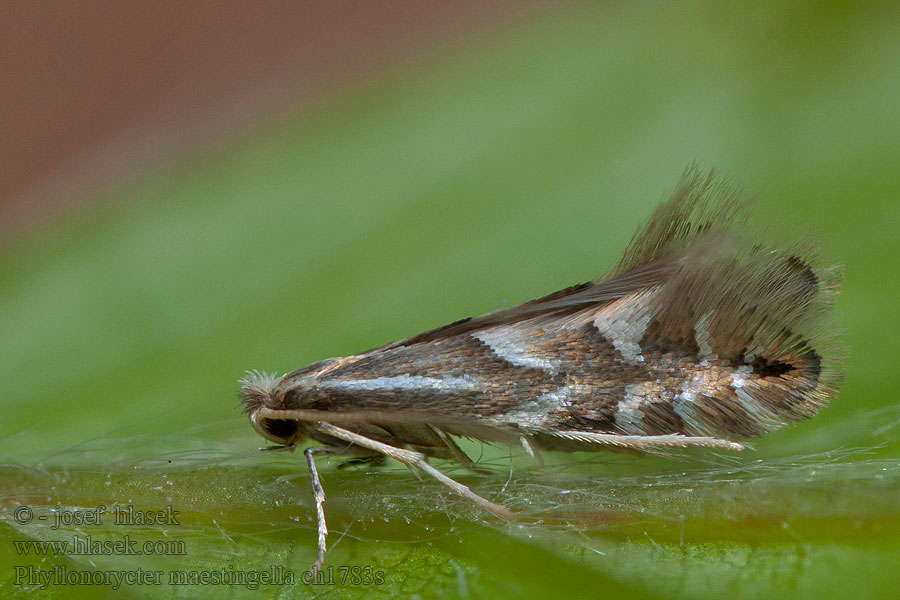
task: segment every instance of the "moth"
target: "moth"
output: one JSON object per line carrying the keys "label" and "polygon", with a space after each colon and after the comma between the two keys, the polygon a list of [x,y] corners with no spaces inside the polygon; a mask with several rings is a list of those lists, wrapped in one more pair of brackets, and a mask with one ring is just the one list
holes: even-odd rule
{"label": "moth", "polygon": [[827,357],[835,336],[830,321],[832,298],[837,290],[836,267],[822,264],[812,243],[802,240],[776,247],[740,228],[748,203],[736,188],[692,168],[634,237],[616,265],[604,276],[507,309],[465,319],[358,354],[320,361],[278,377],[250,371],[241,382],[240,396],[253,429],[280,449],[293,449],[309,438],[317,444],[304,449],[315,501],[318,541],[313,573],[321,567],[326,550],[325,496],[315,464],[316,455],[340,455],[366,460],[385,456],[436,479],[458,494],[504,520],[515,517],[508,509],[477,494],[432,466],[427,458],[446,459],[474,467],[454,438],[472,438],[491,443],[521,444],[533,456],[542,450],[591,451],[612,447],[643,451],[675,447],[702,446],[733,451],[744,449],[744,440],[811,416],[836,393],[840,372]]}

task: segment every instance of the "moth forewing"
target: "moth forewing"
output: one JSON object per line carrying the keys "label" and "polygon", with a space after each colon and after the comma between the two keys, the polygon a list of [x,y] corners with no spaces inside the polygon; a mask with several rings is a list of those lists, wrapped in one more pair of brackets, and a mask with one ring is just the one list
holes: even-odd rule
{"label": "moth forewing", "polygon": [[533,455],[544,449],[585,450],[614,447],[640,450],[692,446],[739,450],[745,446],[739,441],[813,415],[835,392],[840,375],[828,353],[832,335],[829,300],[838,288],[803,242],[780,249],[733,227],[746,203],[735,190],[690,169],[672,196],[637,233],[615,267],[605,276],[508,309],[466,319],[358,354],[318,362],[278,378],[251,372],[242,381],[241,397],[254,429],[267,439],[290,449],[309,437],[322,444],[306,451],[316,504],[319,541],[315,570],[321,565],[325,550],[324,498],[313,458],[315,454],[384,455],[435,478],[475,504],[503,518],[513,518],[508,510],[478,495],[425,462],[427,457],[450,459],[467,466],[472,464],[451,436],[522,445]]}

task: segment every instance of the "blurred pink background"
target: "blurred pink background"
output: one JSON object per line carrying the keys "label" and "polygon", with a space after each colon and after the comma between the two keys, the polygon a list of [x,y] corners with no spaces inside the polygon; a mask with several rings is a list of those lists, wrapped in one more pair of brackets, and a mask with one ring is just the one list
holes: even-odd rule
{"label": "blurred pink background", "polygon": [[525,0],[458,0],[454,2],[399,0],[388,2],[353,1],[231,2],[161,0],[157,2],[6,2],[0,22],[0,81],[4,93],[0,102],[0,236],[21,228],[60,205],[88,196],[138,169],[220,137],[224,133],[277,110],[295,106],[345,82],[365,76],[434,45],[532,4]]}

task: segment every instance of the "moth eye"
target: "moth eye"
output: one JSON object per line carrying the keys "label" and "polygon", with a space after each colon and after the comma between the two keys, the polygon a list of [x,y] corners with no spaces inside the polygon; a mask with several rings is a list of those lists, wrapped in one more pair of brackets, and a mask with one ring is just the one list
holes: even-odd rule
{"label": "moth eye", "polygon": [[255,430],[263,437],[273,442],[286,445],[292,443],[296,438],[299,426],[297,420],[285,419],[280,419],[258,418],[255,412],[251,417],[251,422]]}
{"label": "moth eye", "polygon": [[292,439],[297,430],[297,422],[293,420],[271,419],[266,419],[264,422],[264,427],[268,433],[274,437],[287,440]]}

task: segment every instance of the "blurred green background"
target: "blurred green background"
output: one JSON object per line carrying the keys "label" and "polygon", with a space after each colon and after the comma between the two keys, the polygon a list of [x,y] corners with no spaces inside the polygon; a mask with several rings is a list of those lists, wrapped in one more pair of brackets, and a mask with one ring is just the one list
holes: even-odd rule
{"label": "blurred green background", "polygon": [[[331,529],[328,565],[368,566],[385,574],[382,585],[264,586],[133,586],[115,593],[102,586],[58,586],[36,592],[42,597],[327,597],[452,597],[523,596],[794,598],[893,597],[900,582],[900,413],[896,382],[900,180],[900,16],[895,3],[576,3],[536,8],[341,89],[296,112],[283,112],[203,153],[134,178],[94,201],[65,211],[6,242],[0,264],[0,370],[5,410],[0,425],[1,596],[31,597],[30,587],[13,584],[15,565],[77,570],[265,570],[277,564],[300,574],[315,557],[315,521],[302,456],[264,454],[235,399],[237,380],[250,368],[282,373],[321,358],[350,354],[456,319],[535,297],[601,274],[691,161],[726,173],[760,198],[759,211],[771,218],[800,215],[821,230],[825,257],[844,263],[845,278],[836,308],[849,345],[845,384],[835,402],[814,419],[770,435],[739,456],[692,450],[665,457],[602,455],[552,456],[545,470],[507,449],[469,445],[466,450],[496,467],[492,476],[476,476],[448,466],[448,472],[523,515],[517,524],[500,523],[394,465],[375,471],[320,465]],[[16,523],[13,509],[87,508],[117,503],[179,510],[179,526],[50,526],[50,522]],[[187,555],[34,557],[16,552],[15,540],[66,540],[77,534],[99,539],[184,540]]]}

